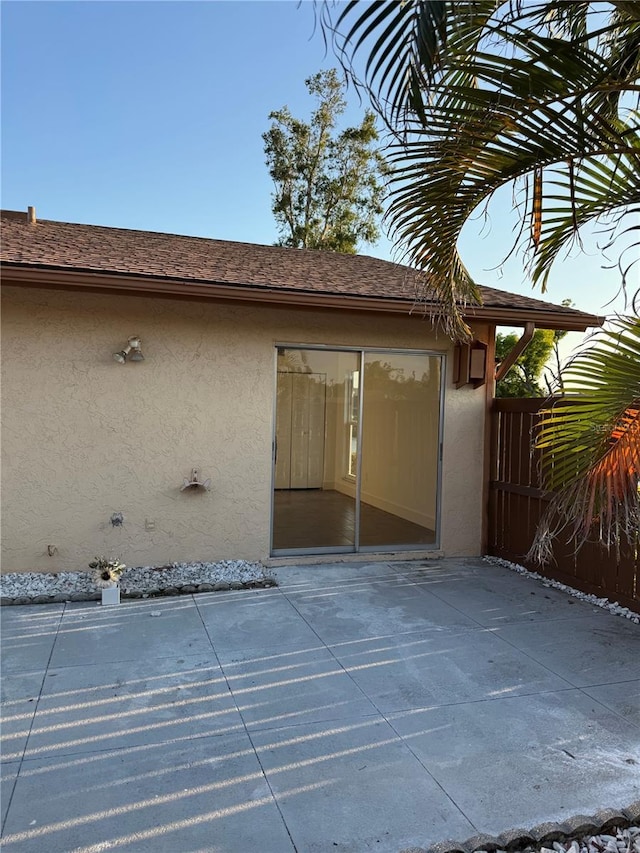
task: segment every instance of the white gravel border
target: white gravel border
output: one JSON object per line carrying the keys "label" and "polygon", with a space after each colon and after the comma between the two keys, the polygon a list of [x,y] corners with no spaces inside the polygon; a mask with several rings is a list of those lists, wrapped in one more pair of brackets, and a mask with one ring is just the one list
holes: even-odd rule
{"label": "white gravel border", "polygon": [[[181,592],[208,591],[257,585],[275,585],[273,577],[260,563],[241,560],[226,560],[217,562],[174,563],[160,567],[147,566],[126,568],[120,578],[120,588],[124,596],[145,597],[151,595],[166,594],[165,590],[171,590],[170,595]],[[97,596],[100,591],[91,570],[85,571],[50,573],[24,572],[3,574],[0,579],[0,594],[2,599],[22,603],[45,597],[60,600],[74,600],[71,596]]]}
{"label": "white gravel border", "polygon": [[582,592],[563,583],[548,578],[536,572],[531,571],[522,566],[497,557],[485,556],[484,560],[489,563],[507,568],[527,577],[541,581],[545,587],[551,587],[562,591],[580,600],[606,609],[611,613],[628,619],[636,624],[640,624],[640,615],[621,605],[606,598],[600,598],[595,595]]}
{"label": "white gravel border", "polygon": [[565,842],[554,842],[527,849],[535,850],[539,853],[640,853],[640,827],[636,826],[625,828],[615,828],[606,833],[584,836],[580,838]]}

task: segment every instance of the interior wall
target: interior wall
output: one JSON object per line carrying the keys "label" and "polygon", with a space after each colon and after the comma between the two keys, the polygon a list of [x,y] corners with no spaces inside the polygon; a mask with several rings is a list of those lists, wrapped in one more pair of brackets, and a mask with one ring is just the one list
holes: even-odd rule
{"label": "interior wall", "polygon": [[[299,310],[94,293],[4,287],[2,295],[2,425],[3,571],[54,571],[83,569],[96,555],[120,556],[127,565],[163,565],[172,561],[265,558],[269,555],[276,344],[313,344],[430,349],[451,353],[449,340],[435,335],[428,320],[417,317]],[[475,555],[480,550],[484,389],[453,389],[449,357],[445,408],[442,549],[448,554]],[[134,333],[141,336],[145,362],[120,365],[111,357]],[[212,480],[211,492],[180,490],[193,467]],[[337,395],[332,403],[336,426],[341,401]],[[334,464],[341,450],[336,438]]]}
{"label": "interior wall", "polygon": [[436,528],[436,511],[440,406],[440,380],[439,359],[430,356],[375,353],[366,353],[363,385],[362,498],[365,502],[432,530]]}

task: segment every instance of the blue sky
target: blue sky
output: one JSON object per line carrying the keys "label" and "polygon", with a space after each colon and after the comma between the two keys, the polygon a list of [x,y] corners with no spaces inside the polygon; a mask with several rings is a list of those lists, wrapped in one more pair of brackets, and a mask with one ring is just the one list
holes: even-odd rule
{"label": "blue sky", "polygon": [[[2,7],[2,207],[23,210],[33,204],[41,218],[271,244],[278,237],[270,208],[271,184],[264,161],[262,134],[269,126],[268,112],[287,104],[295,116],[308,117],[312,105],[303,80],[321,69],[338,65],[315,26],[313,3],[294,0],[213,0],[209,2],[150,0],[116,2],[40,2],[36,0],[3,0]],[[461,248],[464,260],[478,282],[537,297],[517,258],[499,267],[512,242],[508,194],[492,206],[490,229],[474,222],[464,233]],[[619,288],[619,273],[606,269],[595,239],[587,242],[587,252],[556,265],[545,299],[558,303],[569,297],[581,309],[601,314],[623,309],[621,297],[606,307]],[[364,108],[351,90],[345,123],[358,122]],[[391,259],[392,245],[384,238],[375,246],[363,247],[363,253]]]}

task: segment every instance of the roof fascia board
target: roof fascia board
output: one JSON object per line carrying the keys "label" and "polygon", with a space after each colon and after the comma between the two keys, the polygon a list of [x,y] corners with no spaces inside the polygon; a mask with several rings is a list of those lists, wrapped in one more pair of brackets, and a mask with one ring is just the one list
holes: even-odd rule
{"label": "roof fascia board", "polygon": [[[406,300],[293,291],[276,288],[152,278],[97,272],[18,265],[2,263],[3,284],[43,288],[119,292],[127,292],[131,295],[146,296],[150,295],[189,299],[236,301],[298,307],[351,310],[422,316],[429,315],[429,306]],[[548,309],[533,310],[484,306],[467,306],[462,310],[466,322],[491,322],[497,325],[517,326],[524,325],[534,318],[538,328],[583,332],[590,327],[602,325],[604,318],[580,312],[569,315]]]}

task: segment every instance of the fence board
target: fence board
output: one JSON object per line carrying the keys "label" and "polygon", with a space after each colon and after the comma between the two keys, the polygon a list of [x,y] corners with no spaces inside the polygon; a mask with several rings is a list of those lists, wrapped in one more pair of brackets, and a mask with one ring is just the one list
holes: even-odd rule
{"label": "fence board", "polygon": [[574,543],[559,541],[554,542],[552,562],[543,568],[526,560],[525,555],[529,549],[549,498],[540,488],[537,453],[531,450],[533,430],[538,413],[544,401],[540,399],[499,399],[494,401],[491,428],[491,443],[488,546],[490,554],[521,564],[548,577],[619,603],[640,613],[640,535],[634,543],[625,540],[610,550],[596,542],[588,542],[576,553]]}
{"label": "fence board", "polygon": [[618,562],[617,583],[618,594],[622,597],[627,598],[631,598],[640,596],[640,573],[638,569],[637,553],[635,561],[630,542],[624,542],[621,547],[621,554]]}

